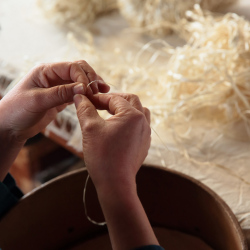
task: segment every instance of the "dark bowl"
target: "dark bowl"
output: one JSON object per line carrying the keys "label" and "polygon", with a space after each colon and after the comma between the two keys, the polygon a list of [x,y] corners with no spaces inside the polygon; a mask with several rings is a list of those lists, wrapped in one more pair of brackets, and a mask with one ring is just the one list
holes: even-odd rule
{"label": "dark bowl", "polygon": [[[164,168],[152,166],[143,166],[137,176],[137,182],[138,194],[161,245],[167,249],[180,250],[185,249],[200,250],[204,249],[247,250],[246,241],[239,225],[233,213],[221,198],[207,187],[196,180],[183,174]],[[27,195],[0,220],[0,248],[5,249],[98,249],[111,249],[110,243],[106,226],[98,226],[89,222],[85,215],[82,195],[87,173],[86,169],[81,169],[58,177],[35,190]],[[96,221],[104,220],[93,184],[90,180],[87,188],[86,201],[89,216]]]}

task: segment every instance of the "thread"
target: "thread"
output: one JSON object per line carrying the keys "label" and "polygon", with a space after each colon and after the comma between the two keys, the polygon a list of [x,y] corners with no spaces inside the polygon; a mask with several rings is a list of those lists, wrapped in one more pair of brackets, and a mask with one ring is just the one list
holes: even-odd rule
{"label": "thread", "polygon": [[168,34],[172,31],[175,31],[175,27],[180,20],[184,18],[189,19],[185,15],[187,10],[194,10],[194,5],[199,3],[203,10],[217,11],[226,7],[236,2],[238,0],[189,0],[185,1],[181,0],[142,0],[138,1],[130,0],[117,0],[120,12],[130,24],[131,26],[141,30],[152,35],[163,36]]}
{"label": "thread", "polygon": [[83,193],[83,202],[84,206],[85,214],[88,220],[92,223],[99,226],[103,226],[107,224],[106,222],[98,222],[90,218],[90,216],[88,216],[86,201],[86,195],[87,185],[90,177],[89,174],[88,174],[86,179],[84,188]]}
{"label": "thread", "polygon": [[101,83],[106,83],[102,80],[95,80],[91,81],[90,83],[88,83],[87,87],[89,87],[92,83],[96,82]]}

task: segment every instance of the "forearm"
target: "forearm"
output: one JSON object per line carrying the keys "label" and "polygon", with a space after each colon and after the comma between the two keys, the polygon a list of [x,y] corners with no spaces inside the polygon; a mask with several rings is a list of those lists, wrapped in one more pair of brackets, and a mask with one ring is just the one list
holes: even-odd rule
{"label": "forearm", "polygon": [[3,181],[7,174],[9,170],[17,156],[24,144],[24,141],[22,144],[21,142],[17,143],[11,140],[8,139],[4,133],[3,134],[0,128],[0,181]]}
{"label": "forearm", "polygon": [[105,187],[97,189],[99,199],[107,224],[110,236],[113,249],[117,250],[124,249],[131,249],[142,246],[147,245],[157,245],[159,244],[155,236],[146,214],[137,194],[135,181],[134,184],[124,188],[124,185],[116,185],[114,186],[109,184]]}
{"label": "forearm", "polygon": [[12,114],[7,114],[6,112],[6,108],[4,108],[3,101],[0,101],[0,181],[3,181],[7,174],[10,168],[17,156],[23,146],[25,142],[26,141],[17,141],[14,136],[11,136],[11,131],[7,128],[6,121],[6,116]]}

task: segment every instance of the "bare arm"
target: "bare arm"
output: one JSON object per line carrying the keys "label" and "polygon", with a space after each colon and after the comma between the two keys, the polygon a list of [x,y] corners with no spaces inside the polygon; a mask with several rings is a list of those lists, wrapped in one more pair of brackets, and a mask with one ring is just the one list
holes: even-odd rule
{"label": "bare arm", "polygon": [[131,185],[130,183],[130,188],[126,188],[117,186],[108,185],[104,188],[97,190],[99,199],[104,215],[106,219],[112,244],[114,249],[131,249],[142,246],[147,245],[157,245],[159,244],[155,236],[146,214],[142,205],[138,197],[135,184]]}
{"label": "bare arm", "polygon": [[[142,107],[138,97],[133,95],[119,94],[106,94],[104,95],[96,95],[91,99],[92,103],[84,96],[76,95],[74,99],[83,134],[83,151],[86,165],[97,190],[98,196],[107,224],[113,249],[131,249],[146,245],[159,244],[155,236],[146,214],[139,199],[137,194],[135,178],[138,171],[147,154],[150,144],[151,139],[150,134],[150,114],[148,110]],[[97,113],[96,108],[108,110],[114,116],[104,121]],[[82,117],[85,117],[85,123],[82,122]]]}
{"label": "bare arm", "polygon": [[[0,128],[0,168],[1,166],[0,173],[0,181],[3,181],[8,172],[10,167],[13,163],[18,153],[19,153],[25,142],[17,142],[9,137],[7,133],[9,132],[4,129],[5,128]],[[0,112],[1,114],[1,110],[0,108]]]}

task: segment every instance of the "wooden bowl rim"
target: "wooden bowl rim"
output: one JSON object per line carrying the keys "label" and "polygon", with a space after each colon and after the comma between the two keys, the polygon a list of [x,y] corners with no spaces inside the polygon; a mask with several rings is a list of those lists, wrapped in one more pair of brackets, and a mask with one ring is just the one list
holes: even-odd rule
{"label": "wooden bowl rim", "polygon": [[[243,250],[248,250],[246,237],[245,237],[238,221],[236,217],[230,208],[222,198],[211,189],[207,186],[198,180],[192,177],[178,171],[155,165],[142,164],[142,168],[149,168],[156,169],[162,171],[168,172],[183,179],[185,179],[199,187],[201,189],[208,193],[215,201],[218,205],[220,205],[233,225],[241,243],[242,247]],[[88,168],[84,167],[83,168],[71,171],[71,172],[63,174],[57,177],[56,177],[49,181],[36,188],[22,197],[20,201],[21,201],[28,198],[32,195],[32,196],[36,193],[40,191],[48,186],[53,185],[55,182],[62,181],[70,176],[77,175],[80,173],[86,172]]]}

